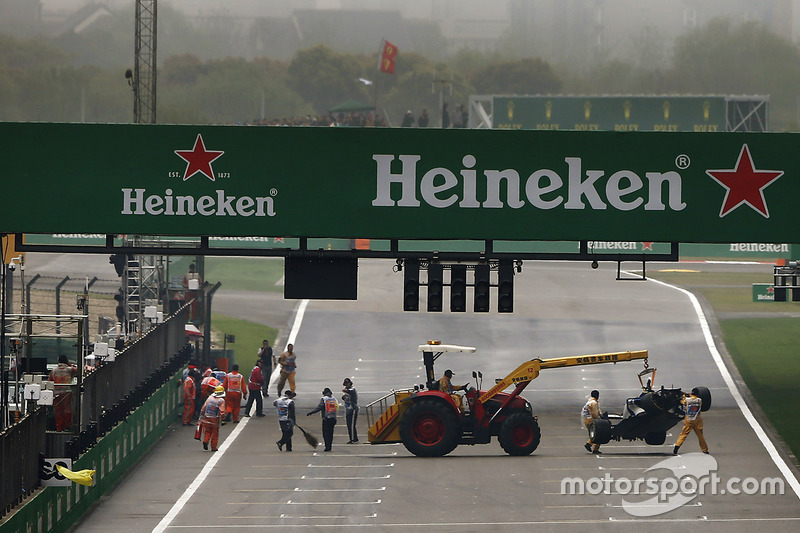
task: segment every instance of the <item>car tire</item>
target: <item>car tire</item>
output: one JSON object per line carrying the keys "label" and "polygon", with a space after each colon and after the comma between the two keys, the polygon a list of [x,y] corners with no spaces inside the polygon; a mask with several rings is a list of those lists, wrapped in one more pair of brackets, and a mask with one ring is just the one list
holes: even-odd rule
{"label": "car tire", "polygon": [[415,455],[423,457],[439,457],[448,454],[457,446],[461,431],[457,414],[453,408],[441,401],[431,400],[419,400],[408,407],[401,420],[399,429],[402,442],[408,451]]}
{"label": "car tire", "polygon": [[646,444],[651,445],[663,445],[666,440],[666,431],[662,431],[660,432],[655,432],[647,433],[644,439]]}
{"label": "car tire", "polygon": [[520,412],[509,415],[501,426],[498,439],[503,450],[510,455],[515,456],[524,456],[529,455],[538,447],[541,437],[541,432],[537,421],[529,414]]}
{"label": "car tire", "polygon": [[711,406],[712,402],[711,394],[708,388],[704,387],[696,387],[698,391],[697,396],[701,398],[702,402],[701,408],[701,412],[705,412],[709,410]]}
{"label": "car tire", "polygon": [[613,427],[610,421],[601,419],[595,419],[590,426],[590,438],[593,443],[599,445],[608,443],[611,440]]}

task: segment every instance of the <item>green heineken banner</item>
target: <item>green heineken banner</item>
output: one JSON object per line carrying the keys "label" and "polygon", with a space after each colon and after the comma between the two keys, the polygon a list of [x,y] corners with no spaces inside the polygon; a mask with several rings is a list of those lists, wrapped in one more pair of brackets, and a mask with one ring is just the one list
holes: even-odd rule
{"label": "green heineken banner", "polygon": [[493,126],[498,129],[531,129],[596,131],[605,130],[609,131],[726,132],[726,117],[727,109],[725,97],[667,96],[660,97],[624,96],[589,96],[585,97],[537,96],[495,96],[493,100]]}
{"label": "green heineken banner", "polygon": [[799,189],[797,135],[787,134],[534,131],[142,125],[2,123],[0,127],[6,207],[0,215],[0,228],[3,232],[85,234],[200,235],[228,237],[442,239],[629,242],[796,243]]}

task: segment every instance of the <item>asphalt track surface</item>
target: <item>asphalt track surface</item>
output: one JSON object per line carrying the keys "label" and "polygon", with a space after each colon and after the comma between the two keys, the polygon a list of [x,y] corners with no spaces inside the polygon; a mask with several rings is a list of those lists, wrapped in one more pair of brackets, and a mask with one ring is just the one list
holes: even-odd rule
{"label": "asphalt track surface", "polygon": [[[261,311],[281,332],[278,347],[293,339],[298,355],[298,422],[319,436],[320,419],[303,415],[317,404],[323,386],[338,391],[343,377],[351,375],[364,405],[391,390],[425,381],[417,346],[429,339],[478,347],[475,354],[444,355],[437,363],[437,375],[451,367],[457,384],[467,381],[473,370],[481,370],[487,384],[532,358],[649,349],[651,366],[657,367],[656,386],[707,386],[713,394],[713,408],[703,416],[711,454],[720,483],[715,490],[680,501],[678,495],[635,494],[627,483],[658,475],[661,484],[691,474],[700,448],[691,434],[676,459],[670,451],[681,426],[672,429],[664,446],[648,446],[641,442],[611,442],[596,456],[583,450],[586,434],[579,421],[579,411],[591,389],[600,389],[602,409],[620,413],[626,397],[637,395],[640,362],[545,370],[525,391],[542,428],[542,445],[529,457],[508,457],[497,444],[459,447],[446,457],[422,459],[410,455],[402,445],[365,445],[367,422],[363,409],[359,422],[360,444],[348,445],[343,419],[337,426],[332,453],[312,449],[296,434],[293,453],[279,452],[275,444],[280,432],[270,400],[265,405],[266,416],[223,426],[220,452],[206,452],[192,437],[193,429],[176,424],[121,483],[92,509],[74,531],[171,532],[208,529],[307,531],[348,529],[394,531],[433,527],[438,531],[670,531],[683,528],[704,531],[800,530],[800,498],[796,470],[750,401],[716,336],[713,316],[705,326],[699,305],[687,292],[653,281],[615,281],[615,264],[592,270],[584,264],[528,263],[516,280],[514,314],[402,313],[401,308],[402,275],[391,272],[392,262],[361,261],[358,302],[286,302],[271,296],[217,292],[214,311],[261,322]],[[726,487],[752,489],[768,477],[783,481],[783,494],[732,494]],[[589,494],[563,494],[564,478],[581,479]],[[648,470],[666,459],[676,471]],[[610,491],[597,490],[603,479],[611,479]],[[733,478],[754,480],[745,488]],[[721,268],[706,264],[690,266],[699,269]],[[247,369],[248,353],[238,362]],[[743,269],[771,267],[743,265]]]}

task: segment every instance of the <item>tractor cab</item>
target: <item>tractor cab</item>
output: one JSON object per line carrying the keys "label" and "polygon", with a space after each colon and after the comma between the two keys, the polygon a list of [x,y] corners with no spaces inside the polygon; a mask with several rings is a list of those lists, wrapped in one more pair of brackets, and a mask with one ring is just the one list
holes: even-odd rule
{"label": "tractor cab", "polygon": [[434,364],[437,359],[445,353],[475,353],[477,349],[473,347],[447,344],[443,344],[438,340],[430,340],[425,344],[418,346],[418,352],[423,352],[423,362],[426,372],[426,386],[428,390],[439,390],[439,382],[434,372]]}

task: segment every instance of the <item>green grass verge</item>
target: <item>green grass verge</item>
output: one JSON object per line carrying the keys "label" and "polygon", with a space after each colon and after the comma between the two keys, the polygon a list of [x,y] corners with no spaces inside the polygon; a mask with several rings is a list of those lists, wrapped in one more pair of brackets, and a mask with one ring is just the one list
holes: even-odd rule
{"label": "green grass verge", "polygon": [[743,288],[699,287],[693,287],[689,289],[704,295],[713,308],[716,313],[726,312],[765,313],[794,312],[800,310],[797,303],[789,302],[772,302],[768,301],[752,302],[752,287]]}
{"label": "green grass verge", "polygon": [[770,274],[749,273],[701,272],[688,269],[665,269],[657,271],[648,271],[647,276],[672,284],[677,284],[687,288],[695,285],[704,286],[732,286],[749,287],[754,283],[772,283],[774,278]]}
{"label": "green grass verge", "polygon": [[791,407],[797,395],[797,380],[800,375],[800,359],[797,355],[797,336],[799,318],[749,318],[747,319],[730,319],[720,321],[726,346],[745,382],[767,417],[796,456],[800,458],[800,428],[797,424]]}
{"label": "green grass verge", "polygon": [[284,263],[282,258],[273,258],[269,257],[255,258],[206,257],[205,262],[205,279],[211,283],[222,282],[222,287],[229,290],[240,290],[260,292],[283,292],[283,285],[275,285],[283,276]]}
{"label": "green grass verge", "polygon": [[[235,362],[239,364],[241,373],[248,375],[257,357],[257,351],[264,339],[268,339],[272,347],[279,330],[274,328],[248,321],[229,317],[221,314],[212,313],[212,331],[216,338],[223,339],[223,334],[235,335],[235,343],[227,343],[227,349],[235,351]],[[223,346],[220,341],[220,348]]]}
{"label": "green grass verge", "polygon": [[[706,298],[717,315],[726,347],[751,393],[773,426],[796,457],[800,457],[800,429],[795,422],[792,410],[787,408],[794,399],[797,379],[800,374],[800,359],[797,355],[796,339],[800,318],[778,317],[769,314],[800,311],[800,305],[796,302],[752,302],[752,283],[772,283],[772,275],[737,273],[658,271],[647,275],[656,279],[680,286],[701,294]],[[746,313],[752,315],[746,318],[721,318],[720,313]]]}

